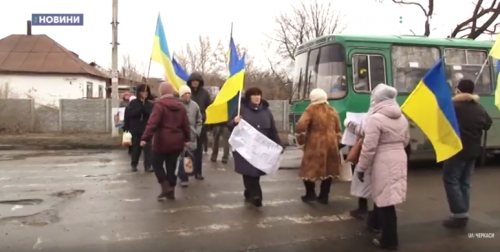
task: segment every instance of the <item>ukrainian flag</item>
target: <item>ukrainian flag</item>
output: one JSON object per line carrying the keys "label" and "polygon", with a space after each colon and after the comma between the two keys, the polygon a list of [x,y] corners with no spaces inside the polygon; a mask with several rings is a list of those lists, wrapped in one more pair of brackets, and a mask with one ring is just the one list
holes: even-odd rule
{"label": "ukrainian flag", "polygon": [[176,77],[176,78],[180,84],[181,82],[183,86],[184,85],[187,83],[189,76],[182,67],[175,59],[175,56],[172,60],[172,62],[174,69]]}
{"label": "ukrainian flag", "polygon": [[[497,39],[490,51],[490,56],[497,59],[498,60],[497,65],[497,72],[499,72],[500,70],[500,36],[498,35],[497,34]],[[499,86],[500,82],[500,74],[498,74],[497,79],[497,83],[495,91],[495,104],[500,110],[500,90]]]}
{"label": "ukrainian flag", "polygon": [[452,100],[450,89],[448,84],[444,66],[443,59],[440,59],[425,76],[416,87],[401,107],[402,111],[418,125],[431,142],[436,153],[437,162],[441,162],[450,158],[462,150],[462,145],[460,137],[459,128]]}
{"label": "ukrainian flag", "polygon": [[175,90],[178,91],[179,87],[183,85],[183,83],[180,83],[176,75],[169,51],[163,25],[161,19],[160,14],[158,14],[156,29],[151,57],[151,60],[159,63],[163,65],[165,73],[167,80],[173,84]]}
{"label": "ukrainian flag", "polygon": [[230,46],[230,52],[229,69],[230,75],[224,84],[213,102],[206,110],[206,120],[205,124],[214,124],[227,122],[233,119],[237,114],[238,107],[240,96],[240,92],[242,91],[243,87],[245,68],[245,55],[243,55],[241,59],[239,59],[233,39],[231,37]]}

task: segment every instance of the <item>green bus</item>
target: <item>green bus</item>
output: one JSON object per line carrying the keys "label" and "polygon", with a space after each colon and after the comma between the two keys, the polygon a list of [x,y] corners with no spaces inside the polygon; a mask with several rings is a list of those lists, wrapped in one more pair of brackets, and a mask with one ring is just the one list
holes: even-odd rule
{"label": "green bus", "polygon": [[[451,92],[460,79],[465,78],[475,80],[482,66],[488,57],[489,51],[494,43],[490,41],[477,41],[466,39],[441,39],[416,36],[375,36],[353,35],[328,35],[313,40],[299,46],[295,58],[294,78],[290,103],[289,117],[290,131],[288,139],[290,145],[295,145],[294,131],[296,122],[309,104],[308,97],[310,90],[317,88],[325,89],[329,97],[329,104],[337,110],[343,124],[347,112],[364,113],[368,110],[371,90],[379,83],[385,83],[396,88],[399,94],[398,101],[401,105],[419,82],[430,69],[441,57],[445,56],[446,69]],[[494,121],[492,128],[488,132],[487,149],[497,151],[500,147],[500,112],[494,104],[494,88],[496,84],[496,60],[489,58],[476,84],[475,92],[481,96],[481,102]],[[431,158],[434,152],[431,144],[420,129],[410,121],[411,142],[411,158]]]}

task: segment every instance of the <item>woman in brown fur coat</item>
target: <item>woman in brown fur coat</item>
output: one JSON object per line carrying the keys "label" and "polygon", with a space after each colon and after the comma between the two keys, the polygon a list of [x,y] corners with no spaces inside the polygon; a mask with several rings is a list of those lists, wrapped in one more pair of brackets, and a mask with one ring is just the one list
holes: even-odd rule
{"label": "woman in brown fur coat", "polygon": [[[339,176],[340,160],[338,143],[340,142],[342,135],[339,116],[335,109],[329,106],[326,92],[321,89],[313,89],[310,94],[311,103],[303,113],[296,127],[296,135],[298,144],[303,146],[304,152],[299,176],[304,182],[306,193],[301,199],[305,202],[317,201],[324,204],[327,204],[333,176]],[[316,197],[315,188],[315,181],[321,181],[320,194]]]}

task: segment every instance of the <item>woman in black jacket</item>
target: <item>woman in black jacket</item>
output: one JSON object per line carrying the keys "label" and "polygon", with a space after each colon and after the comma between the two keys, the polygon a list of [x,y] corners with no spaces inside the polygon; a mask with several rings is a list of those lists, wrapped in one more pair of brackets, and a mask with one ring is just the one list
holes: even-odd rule
{"label": "woman in black jacket", "polygon": [[[269,108],[269,103],[262,99],[262,92],[259,88],[253,87],[246,91],[241,103],[240,114],[228,123],[229,129],[232,131],[237,124],[243,119],[264,135],[281,146],[281,142],[277,130],[273,116]],[[237,152],[233,152],[233,156],[235,165],[235,170],[237,173],[242,175],[245,189],[244,194],[245,200],[251,202],[257,207],[262,207],[262,192],[260,184],[260,177],[266,174],[251,164]]]}

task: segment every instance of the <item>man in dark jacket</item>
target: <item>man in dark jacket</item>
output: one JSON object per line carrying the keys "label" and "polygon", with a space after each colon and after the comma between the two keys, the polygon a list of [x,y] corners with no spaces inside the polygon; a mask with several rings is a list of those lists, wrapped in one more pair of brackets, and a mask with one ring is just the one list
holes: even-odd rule
{"label": "man in dark jacket", "polygon": [[161,97],[154,105],[152,113],[141,140],[141,146],[146,146],[149,141],[153,138],[153,145],[152,149],[153,153],[153,165],[156,176],[161,186],[161,192],[157,200],[170,199],[175,199],[175,189],[177,178],[175,173],[178,157],[185,148],[189,146],[190,140],[190,127],[187,112],[182,102],[173,96],[174,89],[170,83],[164,82],[160,84],[160,93]]}
{"label": "man in dark jacket", "polygon": [[[192,94],[191,99],[198,104],[202,116],[203,124],[206,120],[206,111],[207,107],[211,104],[211,99],[210,95],[208,91],[204,89],[204,81],[201,74],[195,72],[190,75],[187,84],[192,90]],[[199,180],[203,180],[204,178],[202,175],[202,163],[203,147],[203,143],[207,141],[207,129],[206,125],[204,125],[201,133],[199,138],[198,138],[196,151],[195,152],[194,169],[195,179]]]}
{"label": "man in dark jacket", "polygon": [[131,167],[132,171],[136,172],[140,157],[142,152],[144,152],[144,170],[151,173],[153,170],[151,166],[151,144],[149,143],[143,147],[140,146],[140,140],[144,131],[152,110],[153,104],[153,99],[149,88],[150,87],[144,84],[139,84],[136,89],[136,98],[130,102],[125,111],[125,115],[124,130],[128,131],[132,134]]}
{"label": "man in dark jacket", "polygon": [[444,162],[443,173],[444,184],[450,210],[452,214],[450,218],[444,221],[443,225],[448,228],[461,228],[466,226],[468,221],[468,212],[470,208],[470,186],[471,178],[475,165],[477,159],[480,155],[482,150],[481,142],[482,138],[482,134],[490,128],[492,124],[492,120],[484,108],[479,103],[479,96],[474,94],[474,89],[475,85],[473,81],[466,79],[462,79],[456,87],[456,94],[453,98],[453,102],[460,131],[460,135],[463,148],[459,153]]}

